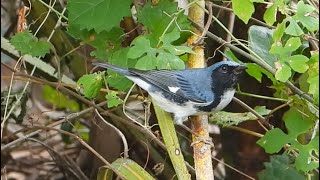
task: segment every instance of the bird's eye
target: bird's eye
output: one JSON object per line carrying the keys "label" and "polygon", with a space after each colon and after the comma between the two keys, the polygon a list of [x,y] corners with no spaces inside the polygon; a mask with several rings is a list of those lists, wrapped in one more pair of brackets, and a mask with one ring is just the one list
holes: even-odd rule
{"label": "bird's eye", "polygon": [[221,68],[221,72],[223,73],[227,73],[227,66],[223,65]]}

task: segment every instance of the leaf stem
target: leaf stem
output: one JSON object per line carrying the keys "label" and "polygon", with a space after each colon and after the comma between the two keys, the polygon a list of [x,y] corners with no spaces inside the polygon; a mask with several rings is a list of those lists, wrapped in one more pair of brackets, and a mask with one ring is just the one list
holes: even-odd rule
{"label": "leaf stem", "polygon": [[287,102],[290,100],[285,99],[272,97],[260,95],[248,93],[239,91],[236,91],[236,94],[247,96],[252,97],[263,99],[266,99],[276,101]]}

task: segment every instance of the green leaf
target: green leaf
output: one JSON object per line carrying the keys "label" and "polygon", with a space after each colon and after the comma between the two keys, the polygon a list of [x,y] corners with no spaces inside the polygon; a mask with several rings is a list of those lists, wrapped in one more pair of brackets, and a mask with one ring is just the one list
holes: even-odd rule
{"label": "green leaf", "polygon": [[42,96],[46,102],[52,104],[55,108],[62,109],[67,109],[67,110],[72,112],[76,112],[80,110],[79,104],[75,101],[71,99],[62,93],[51,87],[47,85],[44,85],[42,91]]}
{"label": "green leaf", "polygon": [[277,8],[277,4],[274,4],[268,8],[265,12],[263,18],[268,25],[273,25],[276,20]]}
{"label": "green leaf", "polygon": [[249,0],[232,0],[232,8],[235,14],[246,24],[248,23],[248,22],[255,10],[253,3]]}
{"label": "green leaf", "polygon": [[285,49],[292,52],[298,49],[301,45],[301,41],[299,37],[291,37],[286,43],[284,48],[287,48]]}
{"label": "green leaf", "polygon": [[249,28],[248,35],[249,47],[256,53],[268,64],[273,67],[274,67],[274,63],[277,59],[277,56],[270,53],[269,54],[269,49],[270,49],[273,42],[272,36],[273,32],[273,31],[265,27],[253,25]]}
{"label": "green leaf", "polygon": [[261,82],[262,78],[262,75],[265,74],[273,83],[274,85],[276,82],[276,80],[272,74],[263,68],[256,64],[252,63],[247,63],[247,67],[246,71],[250,76],[254,77],[257,81]]}
{"label": "green leaf", "polygon": [[280,64],[275,74],[275,78],[278,80],[282,82],[286,82],[291,76],[291,69],[288,65],[284,64]]}
{"label": "green leaf", "polygon": [[[149,38],[152,47],[156,47],[159,41],[159,39],[165,31],[168,33],[175,31],[180,32],[179,29],[188,30],[190,29],[190,23],[187,16],[182,13],[177,14],[177,8],[178,10],[177,2],[173,2],[169,0],[161,0],[157,5],[153,6],[149,1],[146,3],[138,14],[138,22],[142,23],[148,30]],[[184,37],[185,39],[187,33],[181,33],[180,37]],[[176,22],[172,23],[173,18],[176,18]]]}
{"label": "green leaf", "polygon": [[11,38],[10,42],[17,50],[21,52],[22,55],[28,54],[34,57],[38,56],[42,57],[48,53],[51,47],[51,44],[48,42],[43,41],[39,41],[37,37],[33,36],[34,35],[27,31],[23,31],[18,33]]}
{"label": "green leaf", "polygon": [[303,180],[306,178],[301,174],[296,170],[296,169],[292,167],[292,164],[289,159],[288,155],[284,154],[280,155],[275,155],[271,156],[270,161],[271,162],[268,162],[264,163],[265,167],[265,169],[258,174],[259,180],[276,180],[274,179],[283,180],[287,179],[294,180]]}
{"label": "green leaf", "polygon": [[79,25],[81,30],[84,29],[90,30],[93,29],[98,33],[104,30],[108,31],[115,27],[119,27],[121,21],[123,17],[131,15],[130,6],[132,2],[131,0],[122,0],[120,4],[118,1],[110,0],[93,0],[89,1],[85,0],[69,0],[68,3],[68,9],[69,13],[68,15],[69,23]]}
{"label": "green leaf", "polygon": [[129,89],[132,85],[133,84],[131,80],[128,79],[124,76],[118,73],[111,70],[107,70],[108,75],[107,78],[107,82],[109,85],[110,86],[117,89],[121,91],[125,91]]}
{"label": "green leaf", "polygon": [[154,178],[145,170],[135,162],[133,160],[124,158],[120,158],[111,163],[112,167],[117,170],[119,174],[124,178],[122,179],[139,180],[154,180]]}
{"label": "green leaf", "polygon": [[97,73],[93,74],[90,74],[82,76],[77,82],[78,85],[82,87],[83,87],[83,89],[85,97],[90,98],[96,97],[100,90],[102,86],[103,82],[103,78],[102,76],[104,73],[95,74]]}
{"label": "green leaf", "polygon": [[262,74],[260,70],[256,67],[261,67],[253,63],[248,63],[247,66],[246,72],[251,76],[255,78],[255,79],[261,83],[262,78]]}
{"label": "green leaf", "polygon": [[160,52],[156,59],[157,61],[157,68],[160,69],[185,69],[185,65],[183,61],[178,57],[169,53],[164,52]]}
{"label": "green leaf", "polygon": [[299,153],[295,161],[295,165],[297,169],[306,172],[308,172],[313,170],[319,168],[319,162],[314,156],[314,154],[319,154],[319,136],[316,136],[315,138],[310,141],[307,145],[301,145],[301,148],[299,148]]}
{"label": "green leaf", "polygon": [[301,24],[305,27],[310,31],[312,32],[318,30],[319,30],[319,17],[318,19],[310,16],[310,15],[315,9],[313,6],[306,4],[305,5],[303,1],[299,1],[297,5],[297,14],[293,18],[301,22]]}
{"label": "green leaf", "polygon": [[310,67],[307,73],[308,73],[308,77],[307,81],[309,84],[309,89],[308,93],[312,94],[315,102],[318,106],[319,102],[319,52],[313,54],[312,55],[309,62],[313,62],[314,63],[310,64]]}
{"label": "green leaf", "polygon": [[157,69],[156,68],[156,63],[157,65],[156,58],[154,57],[149,55],[145,55],[147,56],[144,56],[138,60],[135,66],[136,69],[145,70]]}
{"label": "green leaf", "polygon": [[261,139],[257,141],[257,144],[264,148],[267,153],[275,153],[279,152],[286,143],[287,143],[288,139],[288,135],[285,134],[282,130],[278,128],[275,128],[267,132],[266,133]]}
{"label": "green leaf", "polygon": [[316,104],[319,104],[319,75],[315,76],[311,78],[310,78],[306,81],[310,84],[309,89],[309,93],[312,94]]}
{"label": "green leaf", "polygon": [[263,0],[249,0],[250,2],[254,2],[263,3],[265,1]]}
{"label": "green leaf", "polygon": [[271,111],[272,110],[267,109],[266,106],[256,106],[254,109],[256,112],[262,116],[268,115]]}
{"label": "green leaf", "polygon": [[304,34],[304,33],[295,20],[291,19],[289,19],[290,24],[288,24],[290,25],[286,28],[285,33],[293,36],[299,36],[303,34]]}
{"label": "green leaf", "polygon": [[177,31],[172,31],[172,32],[165,34],[164,35],[160,37],[160,41],[164,44],[159,48],[169,51],[171,54],[176,55],[181,55],[187,53],[194,53],[190,47],[184,46],[178,46],[172,45],[173,41],[179,39],[180,35],[181,34]]}
{"label": "green leaf", "polygon": [[285,26],[286,22],[285,20],[281,23],[279,23],[274,31],[273,36],[273,41],[275,42],[280,41],[285,31],[286,25]]}
{"label": "green leaf", "polygon": [[307,118],[300,113],[300,112],[293,108],[291,108],[284,114],[283,119],[284,121],[288,130],[288,134],[293,137],[297,137],[300,134],[307,132],[312,127],[313,123],[313,121]]}
{"label": "green leaf", "polygon": [[144,36],[139,36],[132,42],[133,46],[130,49],[127,55],[128,58],[133,58],[133,59],[141,57],[144,54],[151,51],[152,49],[150,45],[150,41]]}
{"label": "green leaf", "polygon": [[288,57],[286,60],[286,62],[288,62],[291,68],[295,71],[299,73],[303,73],[307,71],[309,67],[306,63],[309,59],[306,56],[302,55],[295,55]]}
{"label": "green leaf", "polygon": [[116,107],[121,104],[123,103],[121,99],[117,96],[117,92],[113,91],[109,92],[105,97],[107,100],[107,104],[108,108],[115,107]]}
{"label": "green leaf", "polygon": [[[110,87],[112,87],[117,89],[121,91],[125,91],[129,89],[132,85],[133,84],[132,81],[131,81],[121,74],[111,70],[107,70],[108,75],[107,77],[107,81]],[[110,64],[118,66],[127,68],[134,67],[134,65],[131,65],[136,63],[136,61],[131,59],[128,59],[127,56],[129,50],[128,46],[127,48],[123,48],[118,50],[113,53],[112,54],[110,58],[109,56],[109,61],[108,61]]]}

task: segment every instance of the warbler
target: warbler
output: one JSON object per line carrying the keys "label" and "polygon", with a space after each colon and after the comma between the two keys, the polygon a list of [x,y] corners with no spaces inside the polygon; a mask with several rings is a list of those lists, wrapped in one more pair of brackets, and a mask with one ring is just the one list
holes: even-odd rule
{"label": "warbler", "polygon": [[128,69],[116,66],[106,63],[94,62],[93,65],[99,66],[122,74],[148,92],[158,106],[166,112],[173,113],[174,117],[174,123],[186,127],[183,122],[187,120],[188,116],[219,111],[226,107],[231,101],[235,93],[235,87],[238,81],[240,75],[246,68],[246,66],[229,60],[221,61],[205,68],[200,68],[177,70],[146,70]]}

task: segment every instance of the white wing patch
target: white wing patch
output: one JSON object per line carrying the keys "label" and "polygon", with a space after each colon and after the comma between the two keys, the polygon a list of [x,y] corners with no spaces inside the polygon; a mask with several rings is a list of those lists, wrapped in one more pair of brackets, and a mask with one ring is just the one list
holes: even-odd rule
{"label": "white wing patch", "polygon": [[174,87],[168,86],[168,88],[172,93],[176,93],[180,88],[178,87]]}

